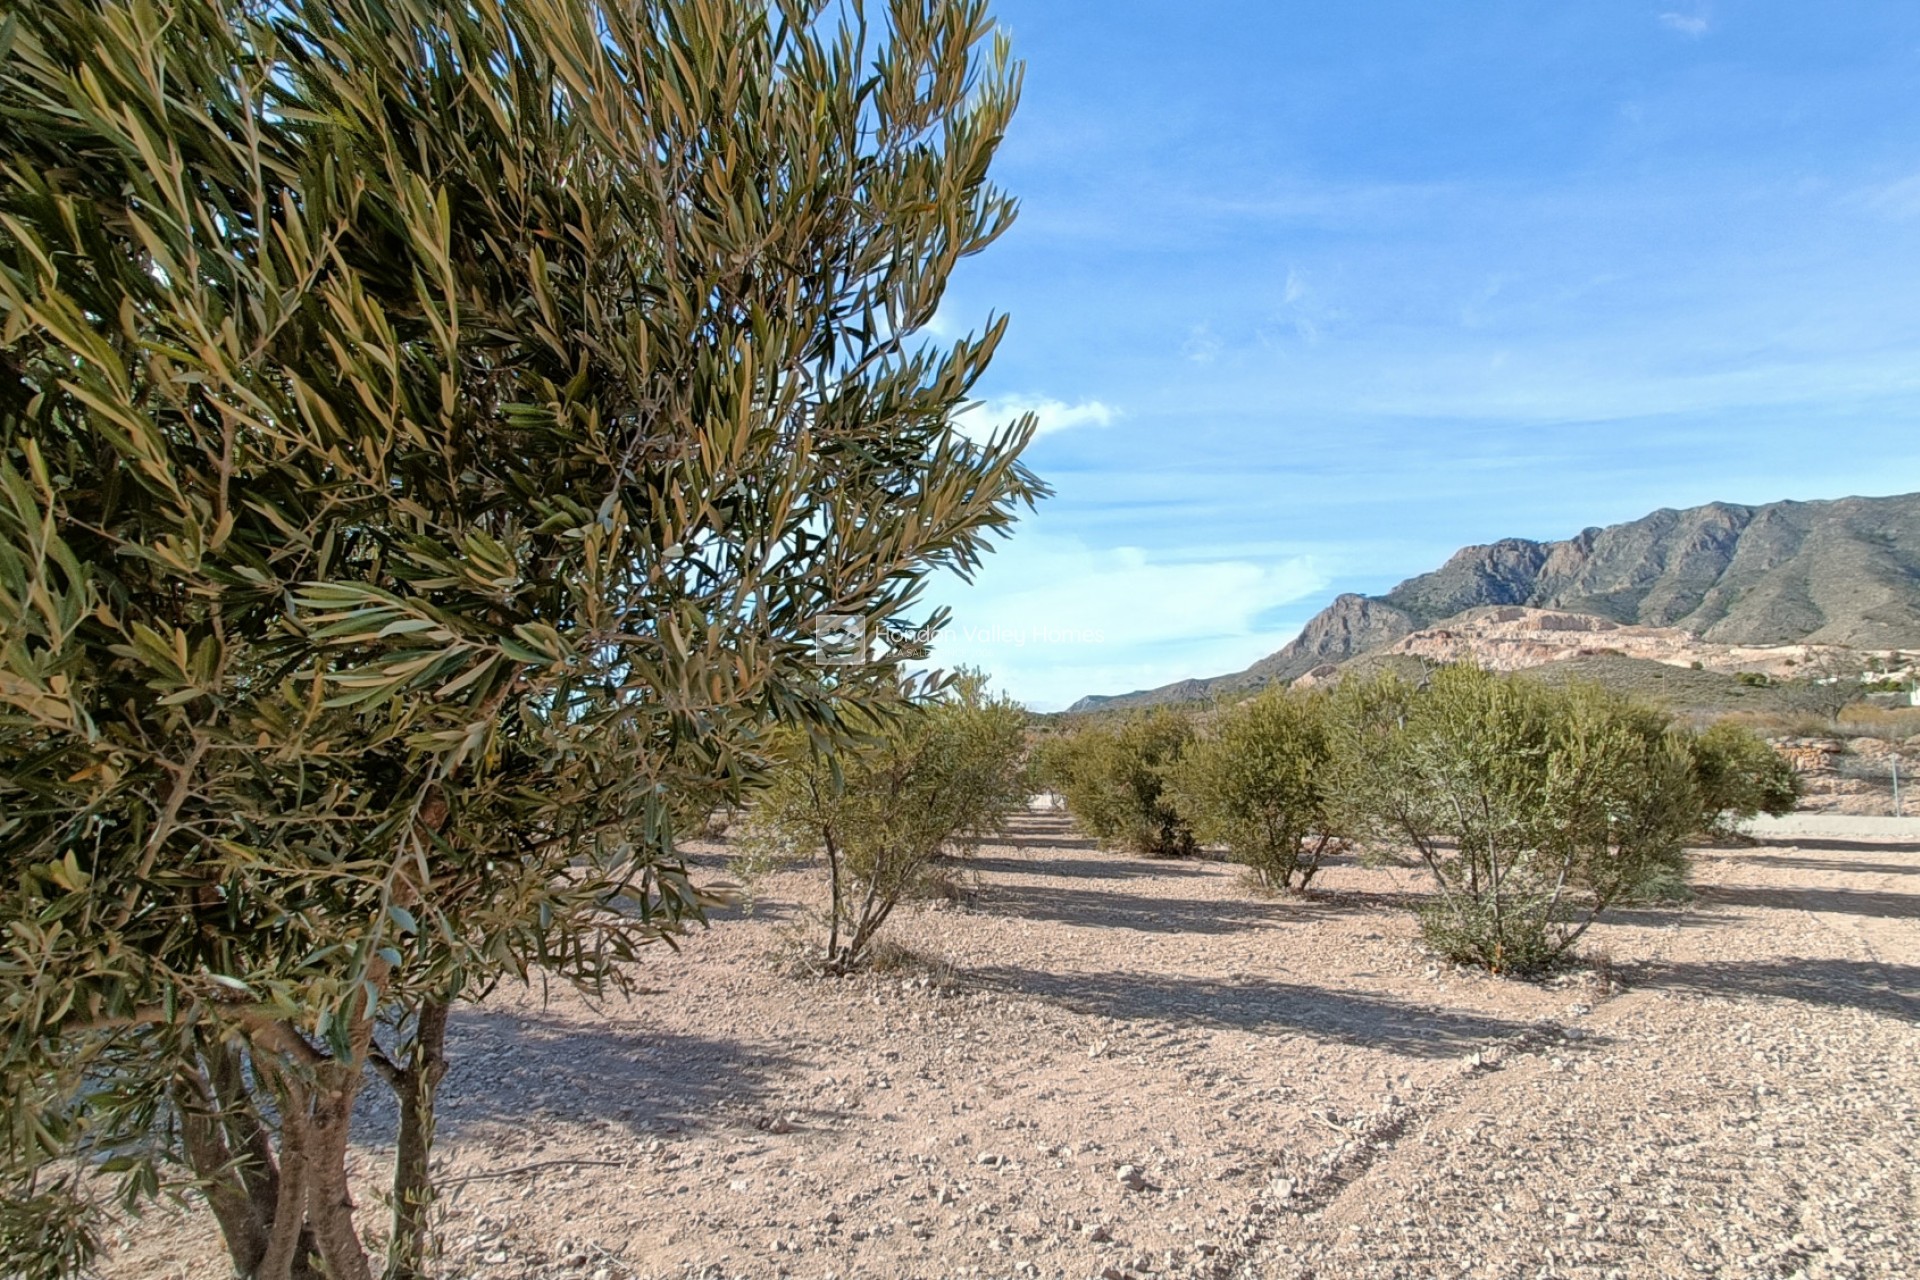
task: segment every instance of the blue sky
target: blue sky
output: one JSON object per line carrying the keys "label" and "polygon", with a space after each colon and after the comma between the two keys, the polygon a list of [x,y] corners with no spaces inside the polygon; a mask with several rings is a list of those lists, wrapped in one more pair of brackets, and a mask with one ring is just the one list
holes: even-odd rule
{"label": "blue sky", "polygon": [[1375,592],[1437,565],[1458,546],[1508,536],[1561,537],[1667,506],[1916,491],[1920,477],[1920,3],[1402,3],[1000,0],[995,11],[1028,66],[1027,92],[995,173],[1023,202],[1016,228],[956,274],[937,325],[956,334],[1006,310],[1012,330],[980,391],[987,419],[1035,407],[1044,428],[1027,459],[1057,490],[968,585],[938,581],[929,596],[955,611],[934,658],[980,666],[1032,707],[1238,669],[1282,645],[1338,591]]}

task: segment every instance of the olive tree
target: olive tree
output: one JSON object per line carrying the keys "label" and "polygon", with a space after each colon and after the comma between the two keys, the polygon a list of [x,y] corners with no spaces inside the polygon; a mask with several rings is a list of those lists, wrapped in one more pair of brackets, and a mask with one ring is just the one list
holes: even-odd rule
{"label": "olive tree", "polygon": [[1873,656],[1847,647],[1826,646],[1813,650],[1805,656],[1799,676],[1786,683],[1788,706],[1833,721],[1850,705],[1860,700],[1865,692],[1864,680]]}
{"label": "olive tree", "polygon": [[1602,911],[1624,897],[1685,876],[1684,840],[1699,824],[1700,810],[1687,747],[1664,713],[1593,686],[1558,688],[1463,666],[1435,671],[1423,686],[1343,690],[1345,779],[1381,853],[1409,847],[1432,876],[1437,898],[1421,914],[1427,940],[1451,957],[1502,972],[1528,973],[1549,966],[1567,952]]}
{"label": "olive tree", "polygon": [[963,854],[1002,829],[1007,818],[1028,803],[1024,708],[1010,700],[989,697],[979,676],[966,673],[954,690],[930,698],[906,699],[861,736],[825,747],[794,734],[768,788],[755,797],[741,837],[743,868],[752,878],[772,869],[818,858],[825,866],[828,882],[827,935],[819,966],[824,973],[843,975],[861,966],[896,907],[922,883],[942,855]]}
{"label": "olive tree", "polygon": [[1721,720],[1688,739],[1695,783],[1700,799],[1705,831],[1718,835],[1732,834],[1740,822],[1763,813],[1779,817],[1794,810],[1802,793],[1802,780],[1789,761],[1773,749],[1764,738],[1735,722]]}
{"label": "olive tree", "polygon": [[1103,716],[1046,740],[1038,750],[1037,769],[1044,784],[1061,795],[1077,825],[1104,844],[1146,854],[1178,857],[1192,854],[1197,846],[1191,826],[1175,807],[1167,790],[1167,774],[1195,736],[1191,715],[1173,708],[1157,707],[1146,711]]}
{"label": "olive tree", "polygon": [[1220,843],[1269,890],[1306,889],[1327,854],[1346,848],[1350,838],[1336,790],[1329,699],[1325,694],[1297,693],[1276,685],[1249,699],[1224,707],[1201,725],[1195,738],[1168,773],[1168,793],[1175,810],[1186,820],[1200,841]]}
{"label": "olive tree", "polygon": [[[8,8],[0,40],[0,1076],[6,1095],[4,1269],[47,1276],[83,1265],[93,1242],[74,1155],[117,1180],[128,1204],[186,1185],[201,1190],[241,1275],[349,1279],[420,1272],[433,1111],[450,1002],[541,966],[586,984],[620,981],[622,960],[700,913],[700,896],[674,851],[677,826],[762,776],[774,724],[830,738],[889,677],[886,653],[857,681],[824,676],[811,642],[822,617],[915,621],[920,581],[941,565],[965,572],[1041,487],[1019,462],[1030,420],[971,443],[952,427],[1002,328],[940,346],[919,339],[955,263],[1002,232],[1013,207],[985,176],[1015,102],[1018,74],[978,0],[904,2],[877,23],[799,0],[51,0]],[[347,1128],[370,1070],[401,1091],[389,1257],[370,1259],[346,1174]]]}

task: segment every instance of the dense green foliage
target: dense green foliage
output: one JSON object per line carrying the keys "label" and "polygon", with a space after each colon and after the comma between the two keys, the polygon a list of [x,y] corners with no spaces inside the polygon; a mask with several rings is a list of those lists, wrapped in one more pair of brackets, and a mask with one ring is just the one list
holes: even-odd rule
{"label": "dense green foliage", "polygon": [[859,740],[838,743],[831,753],[795,734],[767,789],[756,796],[741,836],[743,870],[751,877],[773,868],[819,857],[828,872],[829,905],[822,971],[844,975],[867,960],[877,936],[901,900],[918,890],[942,854],[963,854],[984,837],[1000,832],[1008,816],[1025,807],[1028,797],[1024,709],[1011,701],[987,697],[978,677],[963,677],[953,693],[903,707]]}
{"label": "dense green foliage", "polygon": [[722,0],[45,0],[4,6],[0,86],[0,1084],[6,1089],[4,1271],[54,1275],[86,1253],[61,1156],[103,1156],[133,1202],[187,1178],[202,1187],[242,1275],[366,1280],[374,1272],[345,1185],[348,1124],[369,1066],[401,1093],[389,1274],[419,1271],[435,1084],[448,1002],[539,965],[585,983],[618,980],[618,961],[699,910],[673,831],[763,772],[769,725],[796,722],[824,741],[893,672],[820,668],[809,641],[821,614],[902,620],[933,566],[966,569],[1039,487],[1018,461],[1028,421],[974,445],[949,428],[1000,336],[919,345],[955,261],[993,241],[1013,212],[985,176],[1013,106],[1018,79],[978,0],[895,5],[886,24],[837,26],[815,4]]}
{"label": "dense green foliage", "polygon": [[1306,888],[1326,855],[1347,846],[1346,821],[1336,794],[1330,700],[1323,694],[1299,694],[1276,686],[1252,698],[1221,709],[1200,726],[1198,734],[1168,771],[1168,796],[1175,811],[1184,818],[1200,841],[1221,844],[1268,889]]}
{"label": "dense green foliage", "polygon": [[1467,666],[1435,669],[1416,682],[1389,669],[1368,678],[1350,678],[1331,693],[1272,689],[1191,717],[1170,708],[1093,717],[1046,737],[1035,752],[1037,781],[1061,793],[1080,827],[1110,844],[1142,851],[1192,850],[1195,839],[1224,847],[1267,887],[1305,890],[1327,856],[1357,844],[1382,861],[1412,857],[1430,873],[1437,895],[1420,915],[1426,941],[1451,958],[1507,973],[1534,973],[1559,962],[1600,914],[1621,901],[1666,898],[1685,892],[1687,837],[1760,812],[1787,813],[1798,799],[1798,782],[1787,763],[1751,731],[1726,723],[1692,734],[1661,708],[1592,684],[1500,675]]}
{"label": "dense green foliage", "polygon": [[1143,712],[1097,719],[1045,740],[1037,750],[1037,780],[1061,796],[1076,821],[1085,831],[1109,846],[1162,856],[1183,856],[1195,852],[1194,832],[1167,795],[1167,774],[1195,736],[1191,717],[1173,708],[1159,707]]}
{"label": "dense green foliage", "polygon": [[1722,720],[1693,737],[1689,743],[1694,778],[1706,830],[1716,833],[1732,832],[1737,823],[1763,813],[1778,816],[1792,811],[1802,792],[1801,780],[1788,761],[1752,730]]}
{"label": "dense green foliage", "polygon": [[1607,905],[1685,877],[1684,840],[1701,822],[1691,755],[1665,713],[1591,686],[1556,688],[1463,666],[1437,670],[1424,688],[1391,679],[1342,689],[1344,786],[1368,824],[1375,848],[1388,853],[1410,847],[1430,872],[1439,894],[1421,918],[1428,942],[1452,957],[1503,972],[1534,972],[1559,960]]}

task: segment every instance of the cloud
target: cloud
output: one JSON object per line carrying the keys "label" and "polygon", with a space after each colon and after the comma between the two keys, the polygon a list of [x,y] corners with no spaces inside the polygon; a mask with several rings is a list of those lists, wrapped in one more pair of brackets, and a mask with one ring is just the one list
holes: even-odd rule
{"label": "cloud", "polygon": [[1483,328],[1489,321],[1490,306],[1515,278],[1509,273],[1500,272],[1493,275],[1461,306],[1459,314],[1461,327],[1469,329]]}
{"label": "cloud", "polygon": [[930,586],[929,603],[949,605],[953,617],[934,645],[932,660],[944,669],[964,665],[986,668],[998,686],[1038,709],[1058,709],[1086,694],[1116,692],[1241,668],[1290,640],[1309,608],[1291,626],[1275,625],[1274,610],[1322,592],[1327,580],[1308,556],[1286,556],[1218,555],[1206,547],[1154,553],[1133,545],[1095,549],[1076,539],[1024,532],[988,560],[973,585],[946,578]]}
{"label": "cloud", "polygon": [[1011,395],[976,403],[955,416],[955,425],[962,434],[973,440],[985,440],[995,431],[1022,415],[1032,413],[1037,420],[1036,437],[1083,426],[1108,426],[1118,414],[1113,408],[1098,400],[1085,400],[1073,403],[1046,397]]}
{"label": "cloud", "polygon": [[1688,13],[1669,11],[1658,14],[1659,25],[1693,39],[1703,38],[1710,30],[1711,22],[1704,12]]}
{"label": "cloud", "polygon": [[1277,313],[1289,322],[1295,336],[1308,346],[1318,345],[1321,337],[1319,318],[1324,309],[1303,274],[1291,265],[1287,272],[1284,288]]}
{"label": "cloud", "polygon": [[1198,364],[1210,364],[1218,357],[1224,345],[1213,332],[1209,324],[1203,322],[1191,327],[1188,338],[1182,346],[1181,353],[1190,362]]}
{"label": "cloud", "polygon": [[1871,189],[1865,193],[1865,202],[1868,208],[1885,216],[1897,219],[1906,219],[1920,216],[1920,175],[1913,176]]}

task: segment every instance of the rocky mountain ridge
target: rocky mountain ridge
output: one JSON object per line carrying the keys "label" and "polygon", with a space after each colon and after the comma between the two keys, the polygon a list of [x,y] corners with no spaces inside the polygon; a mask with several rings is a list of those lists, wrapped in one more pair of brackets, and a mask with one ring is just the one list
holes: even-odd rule
{"label": "rocky mountain ridge", "polygon": [[1732,649],[1810,644],[1878,649],[1920,646],[1920,494],[1745,506],[1719,502],[1682,510],[1663,509],[1629,523],[1585,530],[1568,540],[1545,542],[1514,538],[1461,549],[1439,569],[1404,581],[1383,596],[1341,595],[1307,623],[1295,641],[1240,672],[1111,697],[1083,697],[1071,710],[1194,700],[1257,688],[1378,651],[1476,609],[1518,607],[1684,633],[1693,639],[1661,641],[1670,647],[1693,644]]}

